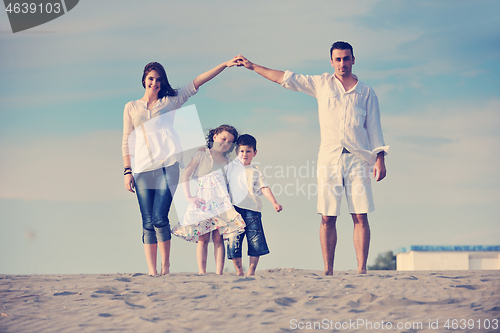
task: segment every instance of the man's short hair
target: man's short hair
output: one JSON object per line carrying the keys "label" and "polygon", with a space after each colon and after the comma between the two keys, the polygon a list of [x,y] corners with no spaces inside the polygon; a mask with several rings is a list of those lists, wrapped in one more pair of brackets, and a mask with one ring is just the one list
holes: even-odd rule
{"label": "man's short hair", "polygon": [[252,136],[248,134],[244,134],[240,136],[239,136],[236,142],[236,144],[238,147],[239,149],[239,146],[248,146],[252,147],[255,152],[256,150],[256,139]]}
{"label": "man's short hair", "polygon": [[330,57],[333,61],[332,54],[332,53],[334,49],[345,50],[350,50],[351,52],[352,57],[354,57],[353,50],[352,46],[348,43],[343,41],[336,41],[332,46],[330,50]]}

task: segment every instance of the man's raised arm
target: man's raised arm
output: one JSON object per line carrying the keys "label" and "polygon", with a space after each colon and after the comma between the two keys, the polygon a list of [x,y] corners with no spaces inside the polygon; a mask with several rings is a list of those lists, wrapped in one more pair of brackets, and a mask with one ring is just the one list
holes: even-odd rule
{"label": "man's raised arm", "polygon": [[235,57],[238,62],[239,66],[243,66],[250,70],[252,70],[269,80],[280,84],[284,76],[284,71],[270,69],[253,63],[241,55],[237,55],[239,56]]}

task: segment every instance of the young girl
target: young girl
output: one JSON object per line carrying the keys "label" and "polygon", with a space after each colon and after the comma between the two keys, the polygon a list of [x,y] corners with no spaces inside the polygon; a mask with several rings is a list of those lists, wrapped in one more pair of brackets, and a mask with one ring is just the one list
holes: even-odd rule
{"label": "young girl", "polygon": [[[216,264],[216,274],[223,275],[225,253],[223,237],[233,233],[238,234],[244,232],[245,224],[241,216],[237,213],[232,205],[228,192],[225,168],[229,162],[226,156],[233,150],[233,144],[238,136],[236,129],[228,125],[222,125],[217,128],[210,130],[206,138],[208,150],[197,152],[181,176],[184,192],[189,204],[184,216],[176,227],[171,230],[173,234],[188,241],[197,242],[197,261],[200,275],[206,273],[208,243],[213,239]],[[195,196],[191,196],[189,181],[190,176],[197,181],[197,192]]]}

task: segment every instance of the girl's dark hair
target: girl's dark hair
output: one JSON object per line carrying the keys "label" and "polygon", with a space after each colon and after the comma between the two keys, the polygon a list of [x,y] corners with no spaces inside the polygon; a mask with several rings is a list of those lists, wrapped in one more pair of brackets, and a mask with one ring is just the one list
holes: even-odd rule
{"label": "girl's dark hair", "polygon": [[236,140],[238,139],[238,133],[236,129],[233,126],[229,125],[220,125],[220,126],[214,129],[210,129],[206,137],[207,146],[210,150],[212,148],[214,141],[213,136],[221,133],[225,131],[233,135],[234,137],[234,141],[231,147],[228,151],[223,154],[226,155],[232,152],[234,148]]}
{"label": "girl's dark hair", "polygon": [[144,88],[146,87],[145,82],[146,76],[154,69],[160,76],[161,88],[158,94],[158,98],[162,98],[166,96],[177,96],[177,90],[173,89],[169,83],[166,73],[162,65],[156,62],[151,62],[145,66],[143,73],[142,80],[142,84]]}

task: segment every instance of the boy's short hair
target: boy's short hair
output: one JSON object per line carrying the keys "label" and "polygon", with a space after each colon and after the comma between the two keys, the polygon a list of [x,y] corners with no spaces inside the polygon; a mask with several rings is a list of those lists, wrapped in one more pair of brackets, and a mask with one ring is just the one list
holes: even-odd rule
{"label": "boy's short hair", "polygon": [[236,144],[238,147],[244,145],[244,146],[248,146],[252,147],[256,152],[256,139],[252,136],[248,134],[244,134],[240,136],[239,136],[236,142]]}

